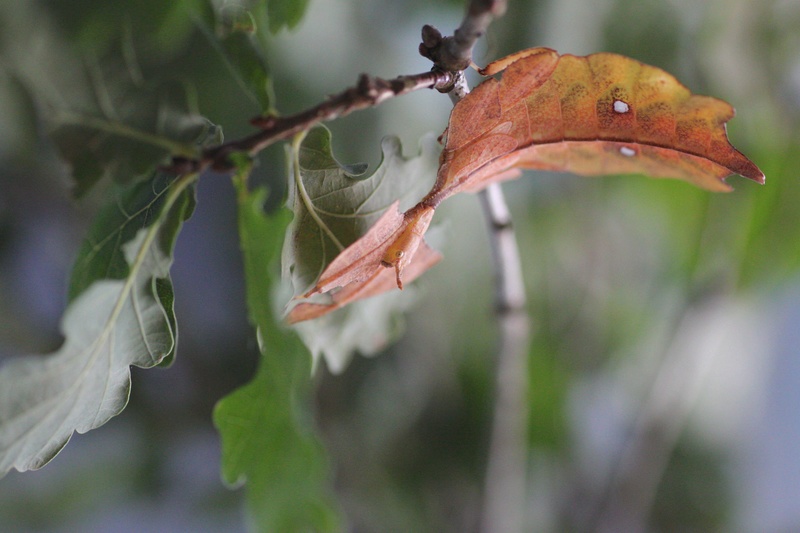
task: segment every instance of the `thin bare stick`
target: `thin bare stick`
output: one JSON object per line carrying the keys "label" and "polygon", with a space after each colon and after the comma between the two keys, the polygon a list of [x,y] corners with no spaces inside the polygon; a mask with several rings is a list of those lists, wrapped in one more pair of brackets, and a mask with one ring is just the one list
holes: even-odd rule
{"label": "thin bare stick", "polygon": [[406,94],[424,88],[446,87],[453,79],[453,74],[436,69],[425,73],[402,76],[387,81],[383,79],[362,74],[356,85],[301,113],[284,117],[260,117],[252,122],[263,130],[246,138],[219,146],[206,152],[203,156],[215,161],[235,151],[241,151],[253,154],[275,142],[289,137],[320,122],[336,119],[358,110],[376,106],[388,99]]}
{"label": "thin bare stick", "polygon": [[[500,334],[496,365],[496,391],[489,454],[484,489],[481,530],[486,533],[520,533],[524,531],[527,478],[527,461],[528,385],[527,359],[529,342],[529,321],[526,309],[525,289],[518,249],[511,221],[511,216],[499,184],[492,184],[479,194],[488,228],[495,273],[496,310]],[[438,30],[430,26],[423,27],[420,53],[432,60],[439,69],[458,72],[449,95],[455,103],[470,92],[462,71],[472,63],[472,51],[476,42],[485,32],[492,20],[505,12],[506,0],[472,0],[462,23],[452,37],[442,37]]]}
{"label": "thin bare stick", "polygon": [[492,184],[479,194],[488,228],[494,261],[497,316],[500,328],[500,336],[497,358],[496,393],[487,470],[484,488],[484,497],[481,530],[486,533],[518,533],[524,531],[524,516],[527,473],[528,376],[527,361],[529,341],[529,320],[525,309],[526,301],[520,258],[509,211],[499,184]]}
{"label": "thin bare stick", "polygon": [[232,153],[243,152],[254,155],[274,143],[288,138],[319,123],[332,120],[346,115],[354,111],[376,106],[389,99],[425,88],[433,88],[445,92],[451,88],[457,76],[456,72],[447,72],[435,67],[431,71],[418,74],[401,76],[388,80],[363,74],[359,78],[357,84],[306,110],[293,115],[258,117],[251,122],[261,130],[249,136],[205,149],[198,161],[182,157],[173,158],[172,169],[178,172],[197,171],[210,167],[222,171],[230,170],[231,164],[229,157]]}

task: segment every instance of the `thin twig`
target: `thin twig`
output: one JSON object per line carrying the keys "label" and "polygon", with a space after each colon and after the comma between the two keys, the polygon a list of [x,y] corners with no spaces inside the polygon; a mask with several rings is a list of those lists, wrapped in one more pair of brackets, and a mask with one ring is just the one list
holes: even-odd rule
{"label": "thin twig", "polygon": [[471,62],[472,48],[479,37],[484,34],[491,20],[505,11],[506,0],[471,0],[467,15],[453,37],[442,37],[438,30],[430,26],[423,27],[420,52],[434,61],[434,68],[429,72],[401,76],[388,80],[362,74],[354,87],[349,88],[317,105],[294,115],[257,117],[252,123],[262,129],[255,134],[205,149],[198,161],[184,156],[173,157],[172,170],[181,173],[203,170],[209,166],[217,170],[231,170],[229,156],[236,152],[245,152],[253,155],[277,141],[286,139],[321,122],[332,120],[346,115],[354,111],[378,105],[388,99],[406,94],[424,88],[434,88],[442,92],[449,92]]}
{"label": "thin twig", "polygon": [[529,320],[526,311],[525,289],[518,249],[509,211],[499,184],[492,184],[479,194],[488,227],[494,262],[497,318],[501,329],[497,359],[496,396],[485,485],[481,530],[486,533],[516,533],[524,531],[527,470],[528,378],[527,360],[529,341]]}
{"label": "thin twig", "polygon": [[362,74],[355,86],[349,88],[306,110],[293,115],[259,117],[253,120],[253,125],[260,127],[259,131],[247,137],[224,143],[204,150],[199,160],[194,161],[184,157],[173,158],[173,168],[180,172],[185,172],[189,169],[196,171],[210,166],[216,170],[226,171],[232,167],[228,157],[233,153],[242,152],[254,155],[274,143],[288,138],[319,123],[332,120],[346,115],[354,111],[376,106],[388,99],[426,88],[435,88],[441,91],[450,90],[456,77],[456,73],[443,71],[435,68],[428,72],[411,75],[406,75],[387,80]]}
{"label": "thin twig", "polygon": [[491,184],[479,196],[487,220],[491,244],[494,257],[504,260],[497,265],[496,276],[496,302],[498,311],[501,315],[525,310],[526,302],[525,289],[519,253],[512,223],[511,215],[506,203],[500,184]]}
{"label": "thin twig", "polygon": [[[492,184],[479,194],[488,228],[494,263],[497,318],[500,329],[500,336],[497,357],[496,392],[489,453],[484,489],[481,530],[486,533],[521,533],[524,529],[524,515],[527,480],[527,456],[528,384],[527,359],[529,340],[529,320],[525,309],[526,303],[524,283],[518,249],[511,221],[511,217],[499,184]],[[435,66],[442,70],[457,72],[450,95],[455,103],[470,92],[462,71],[472,63],[472,51],[477,40],[483,35],[494,18],[503,14],[506,7],[506,0],[472,0],[462,23],[452,37],[442,37],[439,31],[429,25],[423,28],[420,53],[433,61]]]}

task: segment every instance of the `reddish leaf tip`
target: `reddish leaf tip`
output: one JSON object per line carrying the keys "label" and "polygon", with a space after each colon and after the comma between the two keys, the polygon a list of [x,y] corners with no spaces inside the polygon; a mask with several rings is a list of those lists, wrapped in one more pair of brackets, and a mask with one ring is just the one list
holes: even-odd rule
{"label": "reddish leaf tip", "polygon": [[752,165],[755,170],[751,173],[743,174],[743,176],[752,180],[761,185],[765,185],[765,175],[759,168],[754,165]]}

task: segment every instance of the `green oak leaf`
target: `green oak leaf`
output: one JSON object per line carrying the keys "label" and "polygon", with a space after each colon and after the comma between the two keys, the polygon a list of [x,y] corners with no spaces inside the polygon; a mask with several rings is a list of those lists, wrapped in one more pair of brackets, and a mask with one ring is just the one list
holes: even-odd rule
{"label": "green oak leaf", "polygon": [[[330,130],[321,126],[310,130],[291,156],[293,183],[290,187],[289,204],[295,217],[287,231],[282,257],[283,277],[291,280],[295,295],[302,294],[312,287],[326,266],[346,247],[363,235],[394,201],[399,200],[401,212],[415,204],[429,189],[437,174],[439,149],[434,136],[423,137],[419,154],[413,157],[404,157],[399,140],[393,136],[382,140],[382,161],[373,173],[366,175],[364,165],[341,165],[332,154]],[[398,315],[410,307],[413,291],[387,293],[374,298],[358,301],[313,321],[297,324],[295,328],[316,359],[324,355],[330,369],[335,372],[343,370],[355,350],[366,355],[374,354],[393,339],[401,329]]]}
{"label": "green oak leaf", "polygon": [[[93,0],[71,0],[67,2],[52,1],[39,2],[58,24],[60,33],[82,50],[106,51],[119,45],[120,36],[124,35],[135,43],[137,48],[141,47],[145,53],[140,54],[145,62],[149,57],[159,61],[182,53],[192,37],[195,27],[188,13],[207,4],[209,0],[173,0],[168,2],[148,0],[143,1],[111,0],[100,2]],[[25,0],[6,0],[12,3],[32,3]]]}
{"label": "green oak leaf", "polygon": [[14,73],[7,71],[0,63],[0,117],[4,117],[0,130],[0,161],[11,160],[33,160],[37,157],[36,148],[36,129],[37,123],[35,107],[26,87]]}
{"label": "green oak leaf", "polygon": [[220,37],[219,42],[226,63],[235,74],[237,80],[246,93],[252,96],[260,106],[262,113],[273,113],[271,105],[273,98],[273,91],[267,62],[254,37],[243,32],[238,31]]}
{"label": "green oak leaf", "polygon": [[[140,229],[147,226],[158,217],[174,183],[175,175],[157,172],[150,181],[136,183],[125,188],[118,187],[111,191],[113,199],[95,215],[92,225],[77,255],[71,274],[68,296],[71,301],[98,279],[123,279],[129,275],[130,268],[120,244],[132,240]],[[185,204],[180,207],[183,218],[169,217],[162,223],[166,226],[162,232],[160,245],[165,254],[170,254],[179,228],[166,225],[178,225],[191,216],[195,207],[195,194],[187,194],[180,200]]]}
{"label": "green oak leaf", "polygon": [[[128,232],[122,229],[116,232],[115,250],[95,255],[96,260],[108,265],[107,257],[121,253],[127,264],[124,277],[114,279],[121,271],[115,271],[111,277],[101,276],[91,267],[93,282],[73,297],[63,317],[61,327],[65,340],[60,349],[50,355],[20,357],[7,361],[0,369],[0,476],[12,468],[22,471],[40,468],[52,459],[66,444],[75,430],[84,433],[100,426],[125,409],[130,389],[130,366],[151,367],[160,364],[175,351],[177,332],[172,308],[173,298],[169,277],[172,244],[192,204],[194,176],[181,176],[160,192],[153,188],[153,202],[162,201],[161,211],[148,220],[139,220],[129,208],[140,204],[138,186],[116,201],[119,210],[136,222],[137,229],[130,241],[121,240]],[[133,197],[137,202],[126,203]]]}
{"label": "green oak leaf", "polygon": [[[124,188],[116,188],[111,192],[114,199],[98,212],[78,253],[73,266],[68,287],[68,297],[71,302],[93,283],[101,279],[123,279],[130,274],[130,267],[120,243],[131,241],[140,229],[147,226],[159,216],[175,179],[174,175],[157,172],[150,181],[136,183]],[[173,208],[181,216],[169,216],[163,221],[158,243],[164,254],[171,255],[181,224],[193,214],[196,204],[193,184],[192,189],[179,199],[180,205]],[[173,311],[174,293],[169,277],[156,279],[155,287],[173,331],[177,332],[177,325]],[[175,353],[174,349],[161,361],[160,366],[170,366]]]}
{"label": "green oak leaf", "polygon": [[294,334],[278,326],[271,310],[273,288],[271,267],[278,254],[281,238],[288,220],[286,211],[268,218],[263,212],[264,190],[248,192],[244,180],[249,169],[244,167],[237,178],[240,236],[244,259],[249,317],[256,327],[262,355],[257,373],[253,380],[220,401],[214,411],[214,421],[222,440],[222,474],[225,481],[234,487],[246,481],[246,496],[249,514],[255,528],[260,531],[337,531],[339,519],[331,502],[328,486],[328,467],[324,453],[312,431],[308,409],[311,402],[311,367],[309,354]]}

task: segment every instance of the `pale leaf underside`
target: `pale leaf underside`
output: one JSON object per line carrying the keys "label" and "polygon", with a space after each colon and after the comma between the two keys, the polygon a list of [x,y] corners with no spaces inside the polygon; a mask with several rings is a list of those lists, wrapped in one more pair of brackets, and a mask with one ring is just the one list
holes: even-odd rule
{"label": "pale leaf underside", "polygon": [[171,352],[175,341],[174,334],[154,291],[152,275],[167,276],[168,261],[153,246],[143,250],[145,229],[142,235],[128,247],[131,257],[144,253],[140,274],[131,280],[97,282],[77,298],[69,308],[63,319],[62,328],[66,341],[59,351],[48,356],[24,357],[12,361],[0,368],[0,428],[0,474],[12,468],[22,471],[41,467],[54,457],[67,442],[74,431],[84,433],[103,424],[122,410],[127,402],[130,385],[129,365],[133,364],[144,367],[154,366]]}
{"label": "pale leaf underside", "polygon": [[[118,245],[128,266],[126,275],[120,279],[103,279],[86,267],[91,284],[76,282],[75,288],[87,286],[75,294],[63,318],[61,327],[65,340],[60,349],[50,355],[18,357],[7,362],[0,368],[0,476],[12,468],[22,471],[39,468],[51,460],[63,447],[75,431],[83,433],[98,427],[120,412],[127,403],[130,387],[130,366],[151,367],[159,364],[174,353],[177,334],[174,321],[169,274],[172,242],[191,202],[184,201],[192,178],[186,177],[173,183],[171,188],[161,191],[167,196],[157,220],[151,220],[128,240]],[[88,262],[97,261],[110,266],[113,256],[110,249],[91,260],[91,249],[83,255]],[[127,235],[129,231],[122,225],[112,234]],[[154,203],[162,196],[154,191]],[[129,201],[138,196],[132,194],[125,197]]]}
{"label": "pale leaf underside", "polygon": [[399,201],[403,209],[410,207],[430,187],[437,164],[435,140],[431,136],[423,139],[420,154],[415,157],[404,157],[398,139],[389,137],[382,141],[382,162],[369,176],[364,165],[342,165],[333,157],[330,132],[326,128],[318,127],[309,131],[299,146],[295,146],[292,157],[294,185],[290,189],[289,205],[295,216],[288,230],[282,257],[284,276],[291,278],[295,293],[303,294],[312,287],[321,274],[343,249],[359,239],[386,213],[394,202]]}

